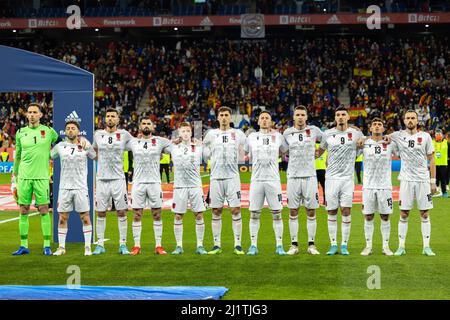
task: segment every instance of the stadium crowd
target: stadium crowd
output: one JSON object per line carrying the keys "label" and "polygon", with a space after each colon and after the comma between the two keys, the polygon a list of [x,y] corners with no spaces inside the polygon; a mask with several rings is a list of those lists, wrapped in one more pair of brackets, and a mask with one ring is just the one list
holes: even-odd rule
{"label": "stadium crowd", "polygon": [[[96,76],[95,113],[95,128],[103,128],[102,117],[107,107],[117,108],[121,112],[122,126],[136,136],[138,119],[141,115],[151,115],[158,133],[168,136],[181,121],[202,121],[204,130],[214,126],[217,109],[221,106],[229,106],[244,117],[234,125],[247,131],[256,129],[255,118],[262,109],[271,110],[276,127],[282,130],[288,126],[293,108],[300,104],[307,105],[310,115],[309,122],[323,129],[331,127],[334,121],[333,111],[340,104],[339,97],[347,87],[351,106],[355,111],[353,123],[366,132],[369,119],[378,115],[387,121],[389,131],[401,129],[401,114],[407,109],[416,109],[425,130],[435,130],[438,126],[446,132],[450,132],[450,95],[448,81],[450,55],[448,38],[429,37],[391,40],[381,43],[365,37],[332,37],[313,39],[269,39],[262,41],[200,40],[186,40],[175,42],[137,44],[113,41],[104,46],[94,43],[66,43],[56,46],[50,42],[20,42],[11,45],[50,56],[93,72]],[[12,146],[16,130],[26,123],[24,107],[31,101],[44,104],[44,123],[51,124],[52,93],[1,93],[0,98],[0,146]],[[142,102],[145,106],[143,114],[137,109]],[[141,101],[146,89],[150,98]]]}

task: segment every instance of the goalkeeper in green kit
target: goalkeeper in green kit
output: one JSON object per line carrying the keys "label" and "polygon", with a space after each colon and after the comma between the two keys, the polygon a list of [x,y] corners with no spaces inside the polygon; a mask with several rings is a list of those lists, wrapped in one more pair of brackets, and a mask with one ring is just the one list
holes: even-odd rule
{"label": "goalkeeper in green kit", "polygon": [[16,150],[11,187],[15,198],[20,207],[20,213],[19,228],[21,241],[20,248],[12,255],[23,255],[29,253],[28,244],[28,236],[29,224],[28,215],[33,194],[35,195],[35,201],[41,216],[41,225],[44,241],[43,255],[53,255],[50,248],[51,234],[51,219],[49,213],[50,192],[49,181],[49,165],[51,145],[58,141],[58,134],[54,129],[40,124],[40,119],[42,116],[40,105],[32,102],[28,107],[27,112],[28,126],[20,129],[16,135]]}

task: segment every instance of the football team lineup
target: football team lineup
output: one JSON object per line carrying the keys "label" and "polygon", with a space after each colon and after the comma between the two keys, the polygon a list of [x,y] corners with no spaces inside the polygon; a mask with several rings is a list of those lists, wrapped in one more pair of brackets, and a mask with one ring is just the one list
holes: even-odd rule
{"label": "football team lineup", "polygon": [[[365,256],[373,254],[374,217],[379,214],[383,256],[402,256],[406,254],[406,242],[409,214],[416,202],[421,217],[422,255],[435,256],[430,246],[431,225],[429,215],[433,205],[432,195],[436,192],[436,172],[432,139],[428,133],[418,130],[418,114],[413,110],[406,111],[402,118],[407,129],[385,135],[384,121],[379,118],[372,119],[369,126],[370,136],[364,136],[362,132],[349,125],[349,112],[343,105],[335,110],[336,127],[323,132],[318,128],[307,124],[308,115],[305,106],[296,106],[293,115],[293,126],[280,133],[272,128],[272,118],[270,112],[262,111],[258,117],[259,130],[246,136],[242,131],[231,127],[232,110],[226,106],[217,109],[219,128],[209,130],[202,140],[193,139],[191,124],[183,121],[178,128],[178,137],[171,140],[154,135],[155,126],[149,118],[139,119],[140,136],[134,137],[127,131],[119,128],[120,114],[116,109],[107,109],[105,115],[106,128],[95,132],[92,144],[84,138],[79,139],[80,125],[76,120],[66,121],[65,128],[66,139],[62,141],[52,128],[39,124],[42,113],[39,105],[32,103],[27,108],[28,126],[20,129],[16,137],[16,151],[11,188],[20,210],[19,224],[20,246],[13,256],[30,254],[28,239],[30,206],[34,197],[40,215],[44,255],[60,256],[66,254],[69,212],[75,211],[80,214],[84,238],[84,256],[106,254],[105,242],[106,216],[113,202],[117,215],[119,234],[119,253],[123,255],[137,255],[141,253],[141,242],[143,211],[150,208],[153,220],[154,252],[160,255],[168,255],[162,245],[163,231],[163,212],[171,202],[173,233],[176,244],[171,255],[183,255],[184,217],[189,208],[194,213],[196,246],[195,253],[201,255],[217,255],[222,253],[222,210],[230,211],[234,254],[254,256],[259,254],[258,240],[263,207],[268,204],[272,219],[276,255],[295,255],[299,253],[299,211],[303,206],[306,213],[307,253],[313,255],[321,254],[316,246],[317,216],[321,197],[326,208],[328,234],[330,245],[325,255],[349,255],[348,245],[352,221],[352,206],[360,200],[362,204],[365,246],[360,255]],[[49,210],[50,197],[48,171],[50,157],[61,164],[59,183],[57,210],[59,215],[58,230],[58,247],[52,253],[51,244],[51,221]],[[96,207],[96,248],[91,252],[93,235],[87,179],[88,158],[97,161],[95,197]],[[174,169],[174,184],[169,188],[161,183],[160,160],[163,153],[170,154]],[[393,253],[389,246],[394,201],[399,198],[400,217],[398,223],[398,249]],[[130,197],[123,170],[123,151],[133,152],[133,180]],[[211,208],[212,249],[208,251],[204,248],[205,228],[205,212]],[[355,159],[362,154],[364,161],[364,176],[362,188],[354,183]],[[326,151],[325,185],[320,193],[316,169],[316,159],[322,159]],[[248,206],[250,246],[245,252],[242,244],[243,228],[243,211]],[[399,155],[402,164],[399,176],[400,187],[393,187],[392,155]],[[241,183],[239,168],[242,159],[251,163],[250,184]],[[287,184],[282,184],[278,161],[280,154],[288,154]],[[199,167],[207,160],[211,161],[209,184],[205,189]],[[127,246],[129,206],[133,211],[131,227],[134,245],[130,251]],[[290,247],[286,252],[283,245],[284,220],[288,220]],[[338,247],[338,220],[341,216],[341,243]],[[285,207],[289,210],[288,219],[282,212]]]}

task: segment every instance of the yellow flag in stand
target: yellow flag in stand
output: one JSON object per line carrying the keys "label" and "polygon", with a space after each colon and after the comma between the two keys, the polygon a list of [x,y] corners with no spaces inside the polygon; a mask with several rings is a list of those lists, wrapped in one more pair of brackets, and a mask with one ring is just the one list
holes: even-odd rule
{"label": "yellow flag in stand", "polygon": [[349,114],[351,119],[354,119],[358,117],[359,113],[365,118],[367,117],[367,113],[365,109],[363,108],[350,108],[349,110]]}
{"label": "yellow flag in stand", "polygon": [[353,72],[354,74],[354,76],[368,77],[372,77],[372,75],[373,71],[370,69],[354,68]]}

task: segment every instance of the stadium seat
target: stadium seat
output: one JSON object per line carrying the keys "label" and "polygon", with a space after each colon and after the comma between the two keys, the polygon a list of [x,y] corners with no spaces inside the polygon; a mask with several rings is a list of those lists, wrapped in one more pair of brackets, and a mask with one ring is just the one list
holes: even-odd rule
{"label": "stadium seat", "polygon": [[219,5],[221,6],[218,6],[217,13],[217,15],[223,15],[226,13],[224,13],[225,11],[223,5]]}
{"label": "stadium seat", "polygon": [[94,16],[94,8],[90,7],[87,7],[84,13],[84,16],[90,17]]}
{"label": "stadium seat", "polygon": [[307,3],[303,3],[302,8],[302,13],[305,14],[309,14],[311,10],[310,7],[311,6]]}
{"label": "stadium seat", "polygon": [[186,15],[190,16],[194,15],[195,7],[193,6],[186,6],[186,11],[185,9]]}
{"label": "stadium seat", "polygon": [[249,11],[249,7],[245,5],[241,5],[241,13],[244,14],[248,13]]}
{"label": "stadium seat", "polygon": [[179,16],[180,14],[180,7],[178,6],[174,6],[172,9],[172,14],[175,16]]}
{"label": "stadium seat", "polygon": [[281,5],[277,5],[275,8],[275,14],[282,14],[282,7]]}
{"label": "stadium seat", "polygon": [[232,15],[233,13],[232,14],[232,9],[233,9],[231,5],[226,5],[225,8],[225,15]]}
{"label": "stadium seat", "polygon": [[434,12],[445,12],[445,8],[444,5],[433,5],[431,6],[430,7],[431,11]]}
{"label": "stadium seat", "polygon": [[202,15],[203,11],[203,7],[201,5],[197,5],[196,7],[195,5],[194,15]]}

